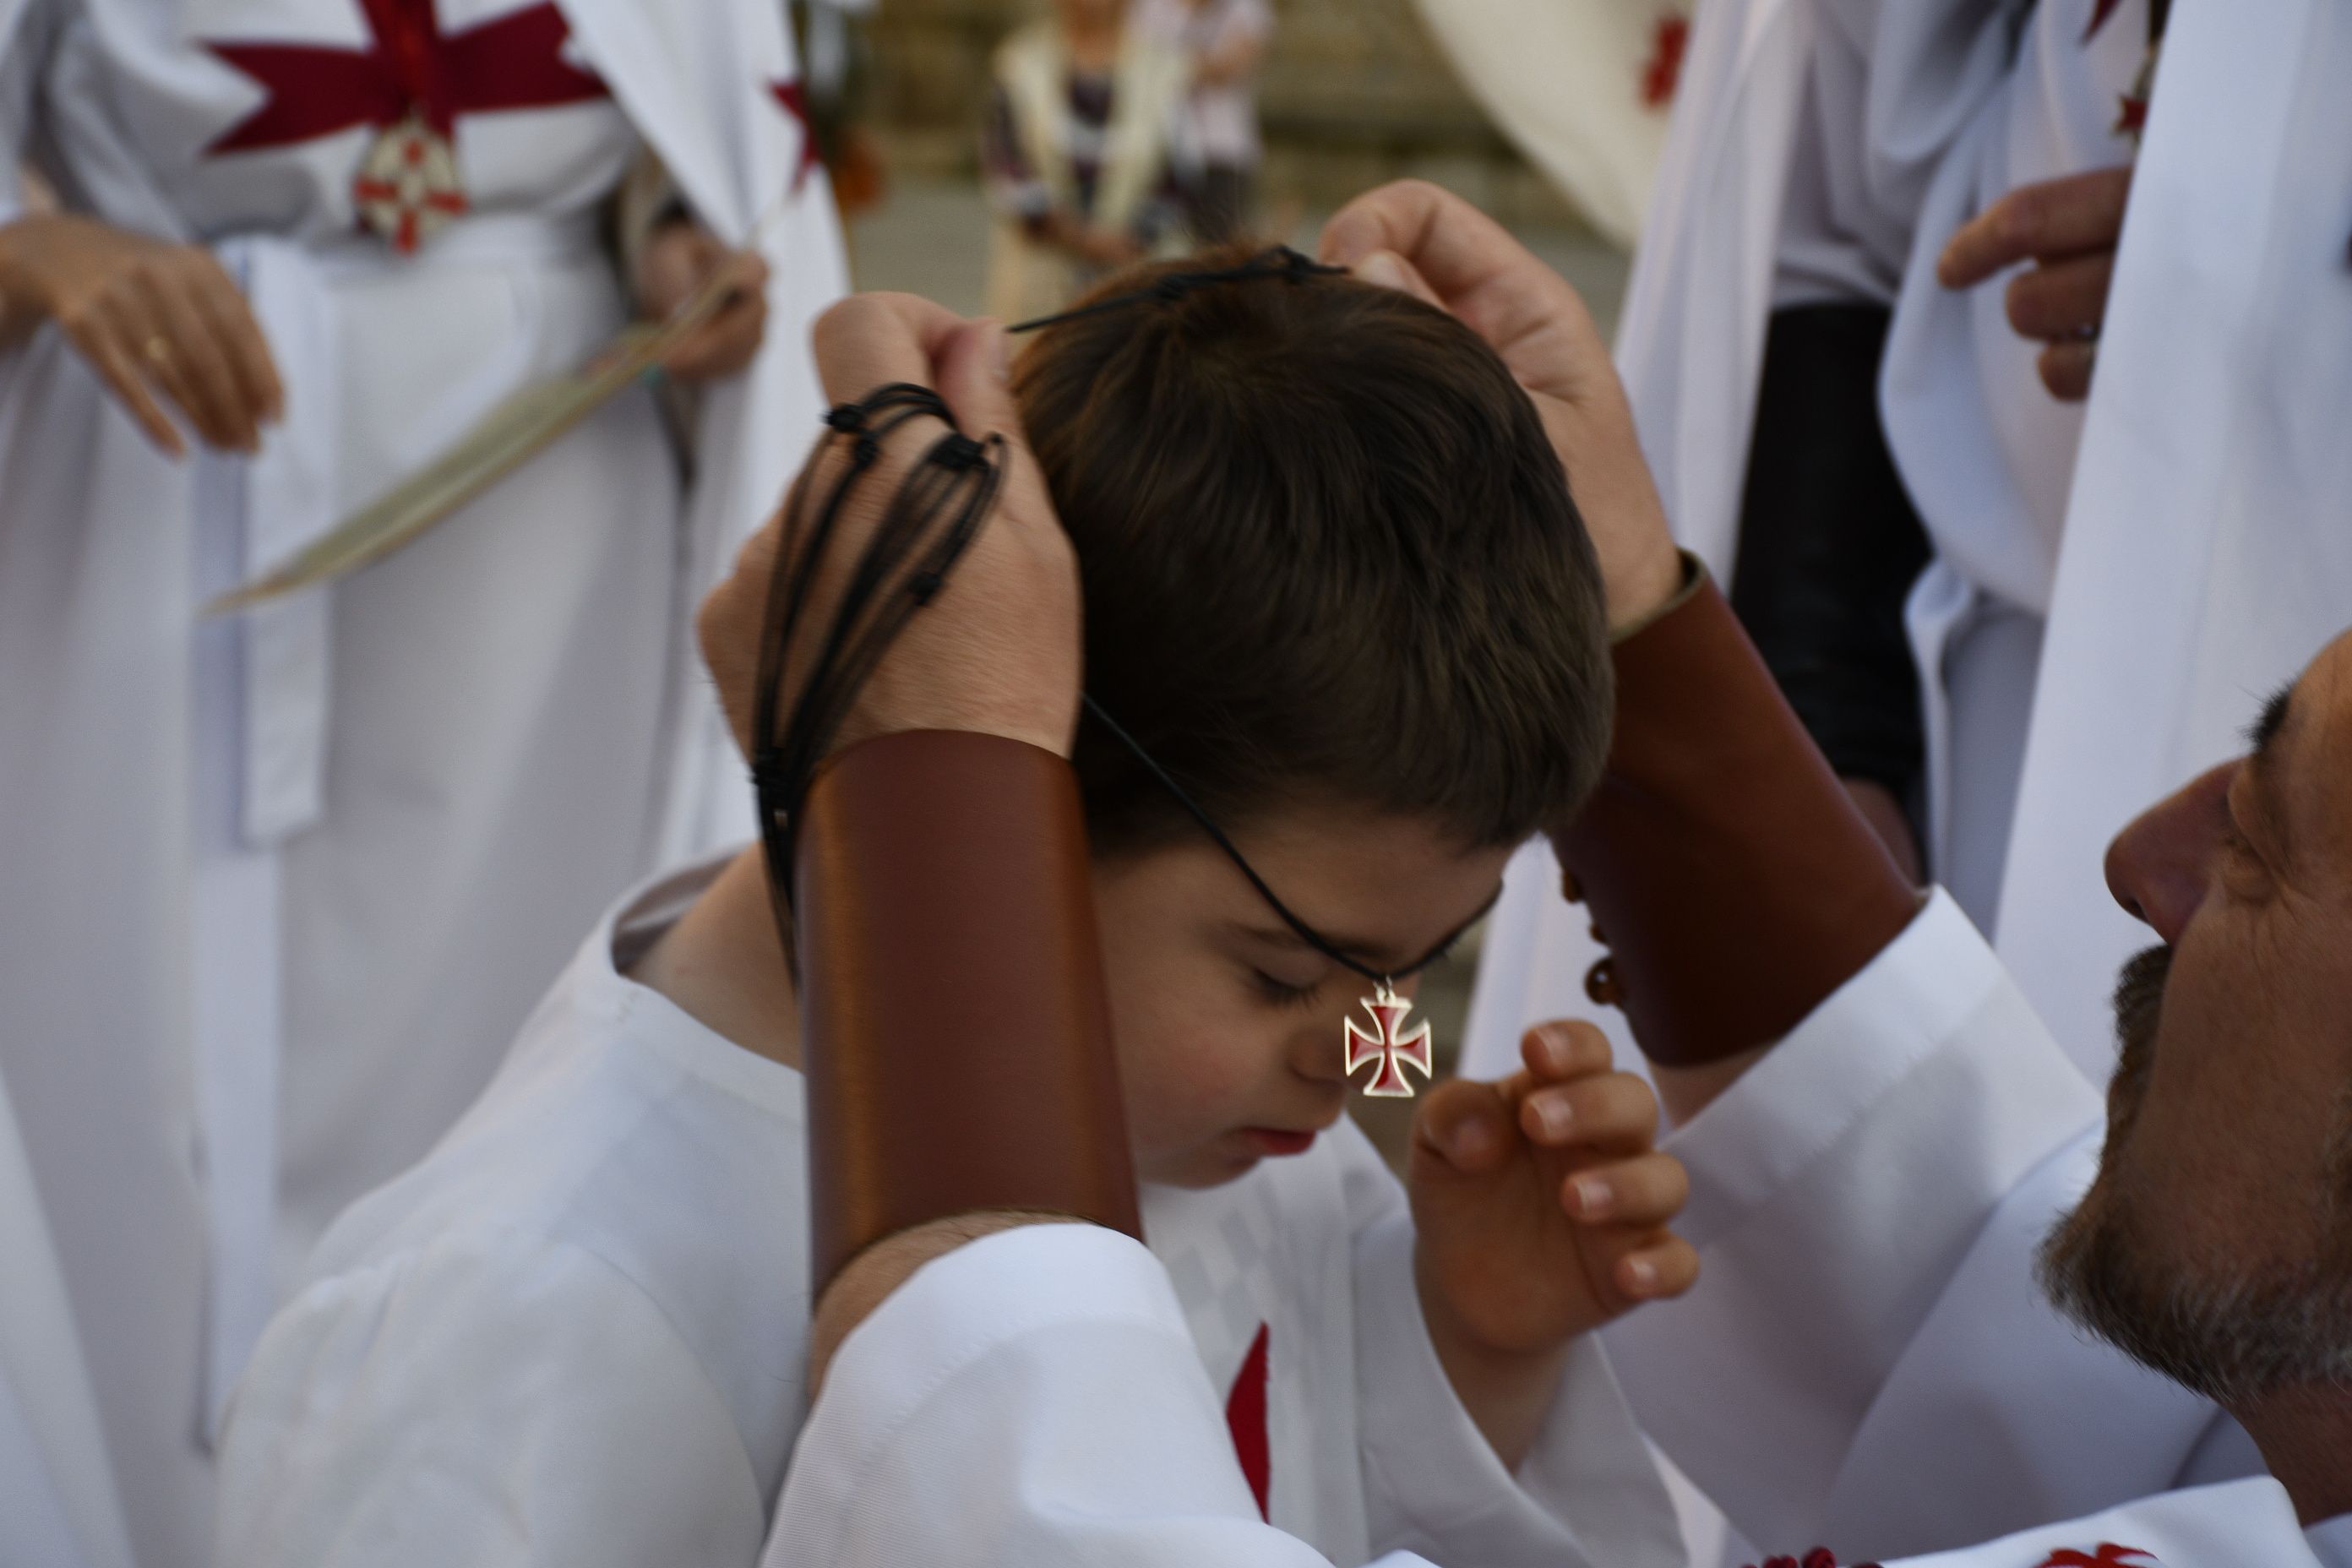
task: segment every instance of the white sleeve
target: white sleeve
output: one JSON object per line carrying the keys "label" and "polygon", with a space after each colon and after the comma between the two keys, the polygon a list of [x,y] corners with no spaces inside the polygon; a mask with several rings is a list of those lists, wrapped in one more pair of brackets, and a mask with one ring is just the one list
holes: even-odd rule
{"label": "white sleeve", "polygon": [[1674,1509],[1631,1409],[1597,1343],[1588,1338],[1573,1346],[1550,1411],[1535,1446],[1515,1473],[1506,1468],[1453,1389],[1427,1333],[1414,1275],[1415,1235],[1405,1192],[1352,1121],[1336,1128],[1353,1237],[1355,1325],[1360,1441],[1371,1549],[1418,1552],[1438,1562],[1550,1568],[1587,1563],[1620,1568],[1685,1561]]}
{"label": "white sleeve", "polygon": [[1824,1543],[1852,1557],[1890,1556],[1984,1539],[2030,1521],[2066,1517],[2171,1485],[2212,1411],[2072,1330],[2043,1300],[2031,1273],[2033,1246],[2088,1179],[2103,1101],[2049,1035],[1959,910],[1939,891],[1903,935],[1668,1144],[1691,1170],[1694,1194],[1679,1228],[1702,1251],[1701,1286],[1683,1301],[1650,1307],[1608,1331],[1610,1349],[1648,1431],[1753,1542],[1782,1553]]}
{"label": "white sleeve", "polygon": [[[850,1335],[829,1368],[784,1486],[764,1568],[1058,1568],[1112,1563],[1128,1568],[1331,1568],[1312,1548],[1264,1523],[1234,1459],[1226,1425],[1164,1270],[1139,1242],[1097,1226],[1071,1224],[1024,1226],[967,1245],[921,1268]],[[1428,1568],[1419,1559],[1397,1556],[1378,1568]]]}
{"label": "white sleeve", "polygon": [[243,1568],[498,1568],[537,1563],[554,1568],[740,1568],[756,1560],[766,1527],[761,1489],[730,1412],[700,1365],[646,1296],[593,1253],[537,1237],[502,1235],[451,1240],[313,1285],[280,1313],[262,1339],[232,1406],[222,1460],[218,1561]]}

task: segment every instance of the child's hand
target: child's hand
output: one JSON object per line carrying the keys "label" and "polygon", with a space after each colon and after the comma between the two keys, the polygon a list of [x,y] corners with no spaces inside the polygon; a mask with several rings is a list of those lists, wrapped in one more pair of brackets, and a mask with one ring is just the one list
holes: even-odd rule
{"label": "child's hand", "polygon": [[1688,1196],[1687,1176],[1677,1160],[1654,1149],[1659,1113],[1652,1090],[1637,1076],[1613,1070],[1606,1037],[1588,1023],[1551,1023],[1528,1032],[1522,1044],[1525,1069],[1496,1084],[1454,1079],[1430,1092],[1415,1118],[1409,1175],[1423,1309],[1439,1342],[1459,1335],[1490,1354],[1522,1355],[1550,1352],[1646,1300],[1679,1296],[1694,1283],[1699,1267],[1695,1248],[1665,1228]]}

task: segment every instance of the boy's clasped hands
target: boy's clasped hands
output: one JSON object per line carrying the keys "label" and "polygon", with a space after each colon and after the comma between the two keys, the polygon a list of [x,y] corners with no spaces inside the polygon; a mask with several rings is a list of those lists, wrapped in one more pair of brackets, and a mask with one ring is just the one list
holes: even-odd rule
{"label": "boy's clasped hands", "polygon": [[1688,1177],[1677,1159],[1655,1148],[1659,1104],[1643,1079],[1613,1068],[1610,1042],[1589,1022],[1553,1022],[1528,1031],[1522,1042],[1522,1069],[1499,1082],[1451,1079],[1427,1094],[1414,1120],[1407,1182],[1417,1237],[1417,1276],[1424,1320],[1449,1381],[1507,1466],[1523,1458],[1542,1428],[1560,1360],[1571,1341],[1646,1301],[1681,1295],[1698,1276],[1697,1252],[1666,1228],[1688,1197]]}

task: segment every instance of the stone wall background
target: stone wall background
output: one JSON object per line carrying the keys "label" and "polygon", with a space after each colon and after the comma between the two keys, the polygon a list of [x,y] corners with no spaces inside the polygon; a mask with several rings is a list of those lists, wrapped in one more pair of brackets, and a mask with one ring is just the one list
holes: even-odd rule
{"label": "stone wall background", "polygon": [[[1265,210],[1325,209],[1382,180],[1410,175],[1430,178],[1473,200],[1507,224],[1574,225],[1570,208],[1489,124],[1422,24],[1412,0],[1274,0],[1277,28],[1261,79],[1261,116],[1269,151],[1263,191]],[[970,177],[973,173],[992,48],[1008,31],[1045,11],[1045,0],[883,0],[870,30],[874,45],[873,121],[894,174],[918,178]]]}

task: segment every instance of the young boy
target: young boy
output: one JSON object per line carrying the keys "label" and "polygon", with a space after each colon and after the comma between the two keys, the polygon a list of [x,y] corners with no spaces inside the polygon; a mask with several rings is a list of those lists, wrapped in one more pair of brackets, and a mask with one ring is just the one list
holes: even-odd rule
{"label": "young boy", "polygon": [[[1369,985],[1289,926],[1161,778],[1173,779],[1287,909],[1334,948],[1399,979],[1486,906],[1513,845],[1579,803],[1599,772],[1611,711],[1598,573],[1553,454],[1525,393],[1466,329],[1402,295],[1332,277],[1259,278],[1181,289],[1050,329],[1021,364],[1018,412],[1081,564],[1088,694],[1126,736],[1088,717],[1072,754],[1089,818],[1101,935],[1148,1238],[1173,1278],[1262,1511],[1344,1565],[1392,1547],[1480,1563],[1679,1565],[1673,1512],[1588,1330],[1633,1304],[1686,1288],[1696,1257],[1662,1228],[1682,1200],[1680,1168],[1652,1148],[1655,1106],[1585,1030],[1531,1037],[1526,1072],[1496,1089],[1452,1085],[1416,1125],[1410,1198],[1346,1119],[1344,1027]],[[673,877],[621,905],[551,993],[485,1098],[428,1161],[344,1216],[260,1349],[232,1415],[225,1462],[224,1560],[239,1563],[752,1563],[801,1420],[808,1263],[796,1016],[757,849]],[[1566,1156],[1521,1139],[1456,1142],[1464,1097],[1565,1084],[1579,1142]],[[772,529],[719,593],[704,626],[754,624]],[[746,735],[748,650],[709,647],[723,700]],[[1015,427],[1003,395],[973,428]]]}

